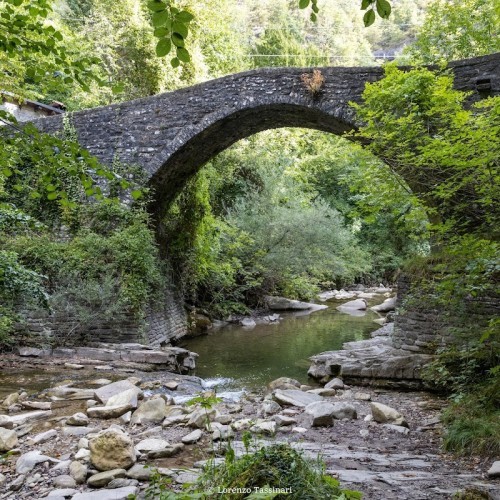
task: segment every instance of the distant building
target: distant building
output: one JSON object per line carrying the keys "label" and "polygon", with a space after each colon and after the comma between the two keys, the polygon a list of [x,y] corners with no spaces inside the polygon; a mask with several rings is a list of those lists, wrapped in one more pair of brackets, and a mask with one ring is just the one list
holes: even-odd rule
{"label": "distant building", "polygon": [[[0,91],[0,109],[10,113],[20,122],[24,122],[33,120],[37,118],[65,113],[65,107],[62,103],[55,101],[49,105],[26,99],[21,99],[11,92],[4,91]],[[0,126],[4,124],[0,121]]]}

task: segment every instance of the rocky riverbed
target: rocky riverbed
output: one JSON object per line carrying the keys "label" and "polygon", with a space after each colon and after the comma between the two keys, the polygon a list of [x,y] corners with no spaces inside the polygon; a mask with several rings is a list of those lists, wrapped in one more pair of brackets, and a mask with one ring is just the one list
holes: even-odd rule
{"label": "rocky riverbed", "polygon": [[[16,390],[3,399],[0,410],[0,450],[12,452],[0,462],[0,498],[20,499],[25,498],[120,499],[132,494],[143,497],[152,470],[144,465],[154,466],[163,474],[172,478],[174,488],[181,489],[183,484],[195,481],[214,448],[222,456],[225,442],[230,438],[237,453],[243,453],[242,433],[248,429],[254,436],[256,446],[277,442],[289,442],[312,458],[320,457],[325,461],[327,473],[339,478],[344,486],[361,490],[367,499],[419,499],[450,498],[455,492],[469,487],[488,492],[492,498],[500,498],[500,485],[494,471],[487,475],[493,461],[470,458],[457,460],[440,452],[442,430],[439,415],[445,401],[423,392],[395,392],[370,388],[348,387],[340,379],[333,379],[324,386],[305,386],[291,379],[278,379],[260,392],[244,393],[237,402],[232,394],[209,410],[211,425],[207,428],[205,411],[196,405],[185,405],[192,396],[207,390],[207,384],[197,377],[164,372],[146,372],[124,368],[102,373],[89,366],[77,370],[66,364],[51,368],[66,379],[44,390]],[[3,370],[20,370],[20,359],[13,356],[4,358]]]}

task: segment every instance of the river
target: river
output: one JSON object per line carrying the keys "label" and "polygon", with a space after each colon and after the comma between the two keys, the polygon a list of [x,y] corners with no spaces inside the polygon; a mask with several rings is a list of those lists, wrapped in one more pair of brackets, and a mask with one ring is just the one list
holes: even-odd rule
{"label": "river", "polygon": [[209,334],[184,341],[181,346],[199,354],[195,374],[205,379],[219,379],[224,387],[256,389],[264,386],[271,381],[282,376],[290,377],[304,383],[308,383],[307,370],[310,364],[308,358],[323,351],[339,350],[345,342],[365,339],[380,326],[372,321],[379,316],[368,309],[364,315],[354,316],[337,311],[336,306],[341,302],[333,300],[325,303],[330,307],[307,315],[295,315],[291,313],[281,313],[283,319],[278,323],[258,324],[252,329],[233,324],[211,331]]}

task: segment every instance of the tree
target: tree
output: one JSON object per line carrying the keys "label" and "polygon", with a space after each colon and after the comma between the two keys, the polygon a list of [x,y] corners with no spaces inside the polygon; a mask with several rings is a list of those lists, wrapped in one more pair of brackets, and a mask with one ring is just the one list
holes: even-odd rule
{"label": "tree", "polygon": [[424,23],[415,41],[405,52],[413,63],[429,64],[484,55],[500,51],[500,4],[498,0],[463,0],[459,2],[452,2],[448,0],[434,0],[428,7]]}
{"label": "tree", "polygon": [[[151,12],[152,22],[155,29],[154,34],[158,39],[156,47],[156,52],[159,57],[163,57],[174,52],[174,57],[170,60],[173,67],[177,67],[182,63],[188,63],[191,59],[190,54],[186,47],[186,39],[190,30],[190,24],[194,18],[193,14],[189,10],[177,8],[170,0],[150,0],[147,5]],[[361,0],[361,9],[367,11],[362,18],[366,27],[370,26],[375,22],[377,15],[385,20],[390,16],[391,10],[391,4],[386,0]],[[305,9],[311,6],[311,11],[310,18],[312,22],[316,22],[319,9],[317,0],[299,0],[298,5],[299,9]]]}

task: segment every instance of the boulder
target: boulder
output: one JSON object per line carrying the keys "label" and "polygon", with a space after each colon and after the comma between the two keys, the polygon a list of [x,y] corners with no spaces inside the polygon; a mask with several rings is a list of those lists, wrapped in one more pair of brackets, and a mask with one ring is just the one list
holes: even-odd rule
{"label": "boulder", "polygon": [[252,328],[256,326],[256,323],[254,319],[249,317],[247,317],[240,320],[240,324],[244,327],[248,328]]}
{"label": "boulder", "polygon": [[305,407],[309,404],[314,402],[323,401],[324,399],[323,397],[316,394],[305,392],[298,390],[281,390],[279,389],[274,392],[274,397],[278,402],[286,405],[290,405],[300,407]]}
{"label": "boulder", "polygon": [[300,388],[300,382],[294,379],[286,377],[281,377],[273,381],[268,384],[268,388],[272,391],[279,389],[285,390],[290,389],[294,390]]}
{"label": "boulder", "polygon": [[370,309],[375,312],[384,313],[389,312],[395,310],[397,298],[398,297],[394,296],[385,300],[384,301],[383,303],[372,307]]}
{"label": "boulder", "polygon": [[329,389],[335,389],[335,390],[344,388],[344,384],[341,378],[334,378],[325,385],[324,388]]}
{"label": "boulder", "polygon": [[88,425],[89,421],[89,420],[88,416],[83,413],[79,412],[78,412],[69,417],[66,421],[66,425],[75,426],[84,426]]}
{"label": "boulder", "polygon": [[275,421],[259,420],[250,428],[251,433],[263,434],[271,436],[275,435],[277,429],[277,425]]}
{"label": "boulder", "polygon": [[335,409],[333,404],[328,402],[320,401],[318,402],[314,402],[310,404],[305,407],[305,414],[309,417],[311,425],[314,427],[318,427],[333,426],[333,414]]}
{"label": "boulder", "polygon": [[279,415],[275,415],[273,418],[275,422],[276,422],[278,426],[283,427],[295,424],[297,423],[297,419],[287,416]]}
{"label": "boulder", "polygon": [[13,430],[0,427],[0,452],[9,451],[17,447],[18,445],[18,440],[16,432]]}
{"label": "boulder", "polygon": [[12,405],[17,403],[19,401],[19,397],[20,397],[19,393],[15,392],[8,395],[2,402],[1,406],[5,408],[7,408]]}
{"label": "boulder", "polygon": [[133,465],[136,461],[135,450],[131,438],[126,434],[116,429],[107,429],[102,431],[95,437],[89,441],[90,455],[90,459],[95,468],[100,471],[106,471],[116,469],[126,469]]}
{"label": "boulder", "polygon": [[69,472],[77,484],[82,484],[86,482],[88,472],[88,466],[78,461],[72,461],[69,466]]}
{"label": "boulder", "polygon": [[352,405],[348,403],[341,402],[333,404],[334,410],[332,416],[336,419],[357,419],[357,413],[356,408]]}
{"label": "boulder", "polygon": [[189,419],[187,423],[188,426],[202,429],[206,427],[207,423],[207,420],[212,421],[215,417],[216,413],[215,409],[208,409],[206,410],[202,408],[197,408],[190,414]]}
{"label": "boulder", "polygon": [[365,299],[356,299],[347,302],[338,306],[335,308],[341,312],[353,315],[357,315],[361,311],[366,311],[367,307],[367,303]]}
{"label": "boulder", "polygon": [[386,423],[402,426],[408,427],[408,424],[403,416],[396,410],[386,405],[380,403],[372,402],[371,401],[370,406],[371,410],[374,421],[385,424]]}
{"label": "boulder", "polygon": [[495,461],[487,472],[487,476],[492,479],[496,478],[500,478],[500,461]]}
{"label": "boulder", "polygon": [[141,481],[148,481],[151,476],[153,472],[152,468],[139,464],[135,464],[126,472],[126,476],[131,479],[135,479]]}
{"label": "boulder", "polygon": [[212,438],[214,441],[231,439],[234,435],[233,429],[228,425],[218,424],[214,423],[216,424],[213,424],[213,429],[214,427]]}
{"label": "boulder", "polygon": [[11,429],[13,429],[14,425],[14,423],[11,418],[7,415],[0,415],[0,428]]}
{"label": "boulder", "polygon": [[289,299],[282,297],[266,296],[265,300],[269,309],[274,310],[306,310],[311,308],[311,304],[303,302],[297,300]]}
{"label": "boulder", "polygon": [[137,387],[133,387],[135,388],[121,392],[110,397],[106,402],[106,406],[126,406],[126,405],[130,406],[130,409],[136,409],[138,405],[138,395],[139,393]]}
{"label": "boulder", "polygon": [[114,469],[98,473],[93,475],[88,478],[87,483],[90,487],[97,488],[104,487],[108,485],[113,479],[126,477],[126,469]]}
{"label": "boulder", "polygon": [[141,441],[135,446],[136,450],[142,453],[146,454],[152,451],[160,450],[170,446],[169,442],[163,439],[151,438],[149,439],[145,439]]}
{"label": "boulder", "polygon": [[132,415],[131,420],[131,424],[158,423],[162,422],[166,415],[166,404],[164,399],[160,398],[156,398],[148,400],[142,403],[138,408]]}
{"label": "boulder", "polygon": [[261,406],[262,412],[265,415],[273,415],[281,411],[282,407],[275,401],[271,400],[264,400]]}
{"label": "boulder", "polygon": [[53,484],[56,488],[65,489],[72,489],[76,487],[76,482],[74,478],[69,475],[62,475],[54,478],[53,483]]}
{"label": "boulder", "polygon": [[125,392],[129,395],[128,391],[134,391],[138,398],[142,397],[142,391],[128,380],[122,380],[113,383],[102,386],[97,389],[93,391],[96,399],[103,404],[107,404],[108,400],[113,397]]}
{"label": "boulder", "polygon": [[181,439],[182,443],[187,444],[192,444],[200,440],[203,434],[203,433],[200,429],[196,429]]}

